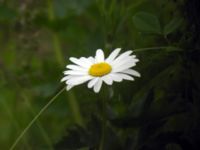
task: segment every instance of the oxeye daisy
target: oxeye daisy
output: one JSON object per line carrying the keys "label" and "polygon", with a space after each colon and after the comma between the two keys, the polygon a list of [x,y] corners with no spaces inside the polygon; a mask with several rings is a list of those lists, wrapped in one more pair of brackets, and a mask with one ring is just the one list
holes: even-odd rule
{"label": "oxeye daisy", "polygon": [[133,76],[140,77],[140,73],[130,68],[134,67],[139,60],[137,59],[135,55],[131,55],[133,51],[130,50],[123,53],[119,55],[121,48],[117,48],[106,58],[105,59],[104,53],[101,49],[97,49],[95,57],[87,57],[89,58],[83,57],[79,58],[70,57],[70,61],[74,63],[66,66],[68,70],[64,71],[64,75],[65,75],[61,80],[62,83],[64,80],[67,85],[67,90],[69,90],[73,87],[83,83],[88,82],[87,87],[89,88],[93,88],[94,92],[97,93],[100,91],[103,82],[104,82],[108,85],[112,85],[114,80],[116,82],[120,82],[123,80],[134,80]]}

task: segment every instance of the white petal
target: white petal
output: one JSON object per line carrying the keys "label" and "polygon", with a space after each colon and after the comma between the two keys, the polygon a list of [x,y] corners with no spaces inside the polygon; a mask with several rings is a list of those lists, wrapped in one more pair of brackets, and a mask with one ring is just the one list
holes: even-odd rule
{"label": "white petal", "polygon": [[78,71],[87,71],[87,69],[76,65],[67,65],[66,68]]}
{"label": "white petal", "polygon": [[127,57],[134,51],[129,50],[131,51],[127,51],[123,53],[112,62],[110,63],[113,64],[114,64],[126,59],[126,57]]}
{"label": "white petal", "polygon": [[117,61],[112,62],[111,66],[112,65],[114,68],[118,68],[117,67],[122,65],[128,62],[133,61],[131,62],[136,62],[136,58],[135,60],[132,56],[127,56],[125,59]]}
{"label": "white petal", "polygon": [[102,79],[106,84],[111,85],[112,85],[113,81],[110,75],[109,74],[104,76],[103,75]]}
{"label": "white petal", "polygon": [[110,63],[111,62],[115,59],[121,50],[121,48],[116,48],[109,56],[106,60],[106,62]]}
{"label": "white petal", "polygon": [[66,90],[68,91],[75,86],[73,85],[67,85]]}
{"label": "white petal", "polygon": [[77,85],[82,84],[93,78],[94,77],[88,76],[83,76],[79,77],[76,77],[69,79],[66,83],[70,85]]}
{"label": "white petal", "polygon": [[65,81],[73,77],[74,76],[69,75],[68,76],[64,76],[61,80],[61,82]]}
{"label": "white petal", "polygon": [[88,58],[82,57],[81,56],[80,61],[81,61],[85,64],[83,65],[91,66],[93,64]]}
{"label": "white petal", "polygon": [[133,58],[136,58],[136,55],[132,55]]}
{"label": "white petal", "polygon": [[96,52],[95,61],[96,63],[103,62],[104,62],[104,52],[100,49],[99,48]]}
{"label": "white petal", "polygon": [[121,76],[120,76],[115,73],[111,73],[110,76],[111,77],[113,81],[117,82],[121,82],[123,80]]}
{"label": "white petal", "polygon": [[100,91],[102,84],[102,80],[100,78],[98,81],[94,86],[94,92],[97,93]]}
{"label": "white petal", "polygon": [[117,75],[126,80],[129,80],[133,81],[134,79],[134,78],[128,75],[120,73],[117,73]]}
{"label": "white petal", "polygon": [[88,57],[88,59],[93,65],[95,63],[95,59],[92,57]]}
{"label": "white petal", "polygon": [[97,82],[99,79],[99,77],[97,77],[88,82],[88,88],[92,88]]}
{"label": "white petal", "polygon": [[113,68],[112,72],[120,72],[124,70],[126,70],[136,65],[135,61],[130,61],[122,65],[117,67],[118,68]]}
{"label": "white petal", "polygon": [[91,66],[89,65],[84,63],[84,61],[82,61],[79,59],[72,57],[70,57],[69,60],[78,65],[85,68],[89,68]]}
{"label": "white petal", "polygon": [[134,60],[135,62],[139,62],[139,59],[135,58]]}
{"label": "white petal", "polygon": [[88,72],[86,71],[80,71],[68,70],[69,71],[64,71],[64,74],[67,75],[88,75]]}
{"label": "white petal", "polygon": [[121,73],[124,73],[132,75],[137,77],[141,77],[140,73],[132,69],[128,69],[126,70],[125,70]]}

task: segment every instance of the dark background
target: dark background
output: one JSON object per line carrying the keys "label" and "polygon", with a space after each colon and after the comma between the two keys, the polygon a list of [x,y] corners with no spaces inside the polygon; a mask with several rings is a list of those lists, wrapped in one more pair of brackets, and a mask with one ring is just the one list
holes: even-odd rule
{"label": "dark background", "polygon": [[101,141],[102,127],[102,101],[106,100],[106,129],[104,150],[199,150],[200,136],[200,66],[200,11],[200,2],[196,0],[94,0],[0,0],[0,150],[9,149],[22,131],[43,106],[65,85],[60,82],[69,57],[94,56],[96,49],[103,48],[107,56],[114,48],[122,47],[124,51],[131,49],[140,49],[135,52],[140,61],[134,69],[140,72],[142,76],[133,82],[126,81],[109,86],[104,86],[101,94],[96,94],[84,85],[79,86],[68,92],[64,91],[55,101],[40,117],[17,144],[15,149],[24,150],[64,149],[71,150],[91,150],[98,149]]}

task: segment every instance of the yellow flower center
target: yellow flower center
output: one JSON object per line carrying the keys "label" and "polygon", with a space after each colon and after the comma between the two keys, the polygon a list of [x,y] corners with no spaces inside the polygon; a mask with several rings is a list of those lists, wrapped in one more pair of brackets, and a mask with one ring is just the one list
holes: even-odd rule
{"label": "yellow flower center", "polygon": [[94,64],[92,65],[89,70],[89,74],[93,76],[100,77],[105,75],[111,72],[112,68],[108,63],[102,62],[104,63],[100,63]]}

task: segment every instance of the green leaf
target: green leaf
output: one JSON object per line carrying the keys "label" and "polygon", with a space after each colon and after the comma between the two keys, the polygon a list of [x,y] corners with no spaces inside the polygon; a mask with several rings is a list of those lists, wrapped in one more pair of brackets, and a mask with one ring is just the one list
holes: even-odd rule
{"label": "green leaf", "polygon": [[140,109],[140,116],[142,117],[146,115],[144,114],[147,114],[154,99],[154,89],[153,88],[151,89],[150,90],[148,93],[146,97],[141,104]]}
{"label": "green leaf", "polygon": [[7,7],[8,6],[0,5],[0,22],[10,22],[16,19],[17,15],[17,13],[13,10]]}
{"label": "green leaf", "polygon": [[54,9],[56,17],[61,18],[65,18],[66,16],[75,15],[79,15],[83,13],[86,9],[93,1],[94,0],[86,0],[82,1],[72,0],[61,0],[57,1],[55,0],[53,4],[55,9]]}
{"label": "green leaf", "polygon": [[76,126],[76,128],[68,130],[68,135],[64,137],[63,138],[63,139],[56,144],[54,148],[57,149],[78,149],[86,146],[87,145],[86,142],[87,144],[86,132],[82,127]]}
{"label": "green leaf", "polygon": [[169,52],[180,52],[184,50],[180,48],[175,46],[168,46],[170,47],[166,47],[166,51]]}
{"label": "green leaf", "polygon": [[158,19],[155,15],[149,13],[143,12],[140,12],[136,13],[133,17],[133,21],[136,28],[141,31],[144,32],[150,33],[161,34],[161,30],[160,23]]}
{"label": "green leaf", "polygon": [[173,32],[180,27],[183,22],[183,19],[181,18],[173,18],[169,23],[165,25],[164,30],[164,35],[167,35]]}

